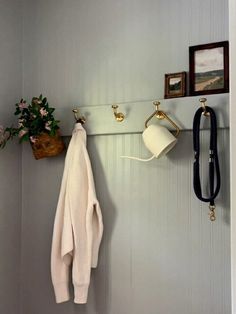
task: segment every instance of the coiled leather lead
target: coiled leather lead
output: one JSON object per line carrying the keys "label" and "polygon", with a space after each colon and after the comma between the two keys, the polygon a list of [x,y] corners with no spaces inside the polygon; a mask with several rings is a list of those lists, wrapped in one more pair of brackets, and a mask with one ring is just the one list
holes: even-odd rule
{"label": "coiled leather lead", "polygon": [[[220,190],[221,181],[219,163],[218,157],[217,142],[217,122],[215,113],[213,109],[207,106],[205,108],[210,115],[209,118],[211,123],[210,128],[210,136],[209,159],[209,182],[210,192],[208,197],[203,197],[201,184],[200,177],[200,165],[199,161],[200,155],[200,127],[201,117],[205,110],[201,107],[196,111],[193,122],[193,145],[195,157],[193,168],[193,181],[194,191],[199,200],[205,202],[209,202],[209,206],[210,212],[209,214],[211,222],[215,220],[215,200]],[[216,184],[215,181],[215,176],[216,178]]]}

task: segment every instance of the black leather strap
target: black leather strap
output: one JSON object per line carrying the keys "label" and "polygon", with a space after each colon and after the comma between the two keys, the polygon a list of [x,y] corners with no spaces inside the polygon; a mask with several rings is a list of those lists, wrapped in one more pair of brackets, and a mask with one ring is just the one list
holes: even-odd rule
{"label": "black leather strap", "polygon": [[[209,202],[209,206],[215,207],[215,199],[219,192],[221,183],[219,163],[218,157],[217,144],[217,122],[215,113],[213,109],[207,106],[206,107],[206,111],[210,113],[209,118],[211,122],[210,131],[210,136],[209,159],[209,181],[210,193],[209,197],[203,197],[202,192],[200,176],[200,165],[199,161],[200,155],[200,125],[202,113],[204,112],[204,109],[201,107],[196,111],[193,122],[193,146],[195,154],[195,158],[193,168],[193,184],[195,193],[198,198],[199,199],[204,202]],[[216,185],[215,182],[215,176],[216,178]]]}

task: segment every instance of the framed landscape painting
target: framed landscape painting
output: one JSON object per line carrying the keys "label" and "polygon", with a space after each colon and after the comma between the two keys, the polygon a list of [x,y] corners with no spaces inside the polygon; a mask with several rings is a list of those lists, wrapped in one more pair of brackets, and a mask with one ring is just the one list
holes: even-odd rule
{"label": "framed landscape painting", "polygon": [[182,97],[186,95],[186,72],[177,72],[179,73],[175,73],[165,74],[165,98],[169,98]]}
{"label": "framed landscape painting", "polygon": [[229,48],[228,41],[222,41],[224,42],[212,43],[208,44],[189,47],[189,79],[190,95],[202,95],[209,94],[224,93],[229,91]]}

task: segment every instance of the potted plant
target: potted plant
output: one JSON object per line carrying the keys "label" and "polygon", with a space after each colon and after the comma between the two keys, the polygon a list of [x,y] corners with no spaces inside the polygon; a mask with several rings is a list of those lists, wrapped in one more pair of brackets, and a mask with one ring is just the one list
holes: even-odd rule
{"label": "potted plant", "polygon": [[50,107],[46,97],[41,96],[37,97],[33,97],[31,102],[29,105],[25,100],[21,99],[20,102],[15,105],[16,109],[14,114],[18,117],[18,127],[10,127],[4,128],[0,126],[0,148],[4,148],[8,140],[18,136],[20,143],[24,141],[29,141],[31,145],[35,159],[42,159],[40,158],[55,156],[59,154],[63,151],[65,147],[61,137],[59,133],[59,127],[58,125],[59,121],[54,119],[53,113],[55,109]]}

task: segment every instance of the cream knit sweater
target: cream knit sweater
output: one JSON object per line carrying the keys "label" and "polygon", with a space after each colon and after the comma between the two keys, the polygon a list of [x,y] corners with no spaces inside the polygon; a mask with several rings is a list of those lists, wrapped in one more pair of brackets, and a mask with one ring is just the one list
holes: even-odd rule
{"label": "cream knit sweater", "polygon": [[103,231],[103,225],[101,211],[96,195],[92,171],[90,162],[86,147],[86,132],[80,123],[76,123],[67,153],[59,198],[55,217],[51,256],[51,271],[53,284],[57,303],[64,302],[69,300],[69,282],[71,266],[72,264],[72,278],[74,289],[74,303],[86,303],[87,299],[91,268],[96,268],[98,259],[98,253]]}

